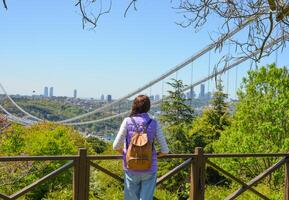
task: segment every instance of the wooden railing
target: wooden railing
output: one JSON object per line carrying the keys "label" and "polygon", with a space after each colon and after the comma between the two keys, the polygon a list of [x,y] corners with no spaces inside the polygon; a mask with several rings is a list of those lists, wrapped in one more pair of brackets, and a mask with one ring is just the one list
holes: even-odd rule
{"label": "wooden railing", "polygon": [[[185,161],[161,177],[157,178],[157,186],[176,174],[185,168],[190,166],[190,200],[201,200],[205,199],[205,177],[206,165],[210,166],[228,178],[240,184],[241,187],[224,199],[228,200],[235,199],[243,193],[249,190],[262,199],[270,199],[252,187],[256,185],[266,177],[285,164],[285,178],[284,199],[289,200],[289,153],[256,154],[205,154],[201,148],[197,147],[195,150],[194,154],[171,154],[162,158],[181,158],[186,159]],[[89,200],[89,189],[90,167],[95,168],[110,176],[121,183],[124,182],[123,178],[93,162],[97,160],[117,160],[122,159],[122,155],[87,155],[87,150],[82,148],[83,149],[79,149],[79,154],[74,156],[28,156],[0,157],[0,162],[12,162],[35,161],[68,161],[66,164],[19,191],[11,195],[0,194],[0,199],[9,200],[18,198],[24,195],[43,183],[57,176],[61,173],[73,167],[73,200]],[[258,157],[281,157],[281,159],[276,163],[254,178],[250,181],[246,183],[223,169],[208,159],[213,158],[235,158],[240,157],[246,158],[251,157],[257,158]]]}

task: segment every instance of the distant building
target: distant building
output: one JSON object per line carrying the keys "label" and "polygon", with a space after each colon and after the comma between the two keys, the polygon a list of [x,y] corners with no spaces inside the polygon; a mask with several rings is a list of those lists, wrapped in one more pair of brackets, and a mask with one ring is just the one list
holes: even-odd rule
{"label": "distant building", "polygon": [[191,87],[189,92],[187,92],[186,97],[187,95],[187,99],[194,99],[196,95],[194,91],[194,89],[195,88]]}
{"label": "distant building", "polygon": [[46,87],[48,86],[44,87],[44,97],[48,97],[48,87]]}
{"label": "distant building", "polygon": [[207,92],[205,95],[205,97],[207,100],[211,100],[212,98],[212,93],[211,92]]}
{"label": "distant building", "polygon": [[112,102],[112,95],[107,95],[107,100],[108,102]]}
{"label": "distant building", "polygon": [[77,91],[78,90],[74,89],[73,96],[75,98],[77,98]]}
{"label": "distant building", "polygon": [[155,101],[159,101],[160,99],[160,95],[158,94],[156,95],[155,96]]}
{"label": "distant building", "polygon": [[206,85],[202,84],[201,83],[200,90],[199,98],[204,98],[205,96],[205,86]]}
{"label": "distant building", "polygon": [[155,101],[154,95],[152,95],[148,98],[150,98],[150,101]]}
{"label": "distant building", "polygon": [[54,96],[53,92],[54,88],[52,87],[50,87],[49,96],[49,97],[53,97]]}
{"label": "distant building", "polygon": [[104,101],[105,99],[105,97],[103,93],[101,96],[101,99],[99,100]]}

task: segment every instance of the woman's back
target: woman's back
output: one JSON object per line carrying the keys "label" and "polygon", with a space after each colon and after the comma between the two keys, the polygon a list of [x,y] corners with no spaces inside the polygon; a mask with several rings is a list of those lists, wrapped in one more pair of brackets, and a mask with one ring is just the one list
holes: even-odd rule
{"label": "woman's back", "polygon": [[[166,141],[161,129],[156,120],[151,120],[150,116],[146,113],[150,110],[150,101],[148,97],[144,95],[140,95],[136,97],[133,103],[131,112],[130,117],[125,118],[122,123],[116,138],[113,144],[113,149],[118,151],[119,153],[123,154],[123,166],[125,173],[125,181],[124,179],[125,187],[125,200],[152,200],[157,178],[157,153],[154,144],[157,141],[160,145],[162,154],[167,154],[169,151]],[[149,169],[145,170],[131,170],[127,168],[127,160],[126,156],[129,146],[131,151],[131,145],[130,145],[132,138],[136,136],[146,127],[147,127],[146,131],[148,139],[148,142],[152,143],[151,161],[151,165]]]}

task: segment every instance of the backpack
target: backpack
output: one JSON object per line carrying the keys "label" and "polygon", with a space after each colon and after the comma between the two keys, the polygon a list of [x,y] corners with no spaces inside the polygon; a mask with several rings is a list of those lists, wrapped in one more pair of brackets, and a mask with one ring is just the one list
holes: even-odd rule
{"label": "backpack", "polygon": [[150,124],[152,120],[151,118],[145,125],[141,125],[143,126],[143,129],[140,133],[139,129],[139,125],[137,125],[135,121],[131,116],[131,119],[136,129],[136,131],[134,132],[127,150],[126,157],[126,161],[127,169],[132,170],[147,170],[151,168],[152,162],[153,141],[149,141],[147,133],[147,129]]}

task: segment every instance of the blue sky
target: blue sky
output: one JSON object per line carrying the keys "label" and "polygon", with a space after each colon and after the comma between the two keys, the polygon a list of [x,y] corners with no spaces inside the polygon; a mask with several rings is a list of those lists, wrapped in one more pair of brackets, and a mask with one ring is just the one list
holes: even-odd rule
{"label": "blue sky", "polygon": [[[215,31],[216,21],[197,33],[191,28],[183,29],[174,23],[182,19],[182,15],[171,9],[170,1],[139,1],[137,5],[138,11],[130,10],[127,17],[122,17],[128,1],[114,1],[111,13],[102,17],[97,28],[93,30],[82,29],[81,18],[78,9],[74,6],[74,2],[66,0],[59,1],[55,0],[43,1],[34,0],[26,1],[7,0],[9,10],[5,11],[1,6],[0,13],[0,81],[6,88],[10,94],[32,94],[33,89],[38,94],[42,94],[44,86],[53,86],[55,95],[62,96],[72,96],[73,90],[77,88],[79,96],[99,98],[101,94],[112,94],[115,98],[120,97],[155,78],[193,54],[208,44],[210,40],[207,33]],[[199,68],[194,71],[193,79],[197,80],[208,73],[208,54],[195,63]],[[248,62],[243,68],[239,67],[238,71],[230,72],[229,79],[237,84],[225,87],[232,91],[238,83],[240,78],[248,68]],[[177,74],[178,78],[183,78],[188,85],[190,81],[190,67],[188,67]],[[145,92],[154,93],[160,93],[160,84]],[[285,57],[279,56],[278,62],[283,65],[289,64]],[[211,55],[211,64],[212,66],[219,55]],[[273,63],[275,55],[265,61]],[[236,72],[241,74],[235,77]],[[224,80],[228,79],[224,75]]]}

